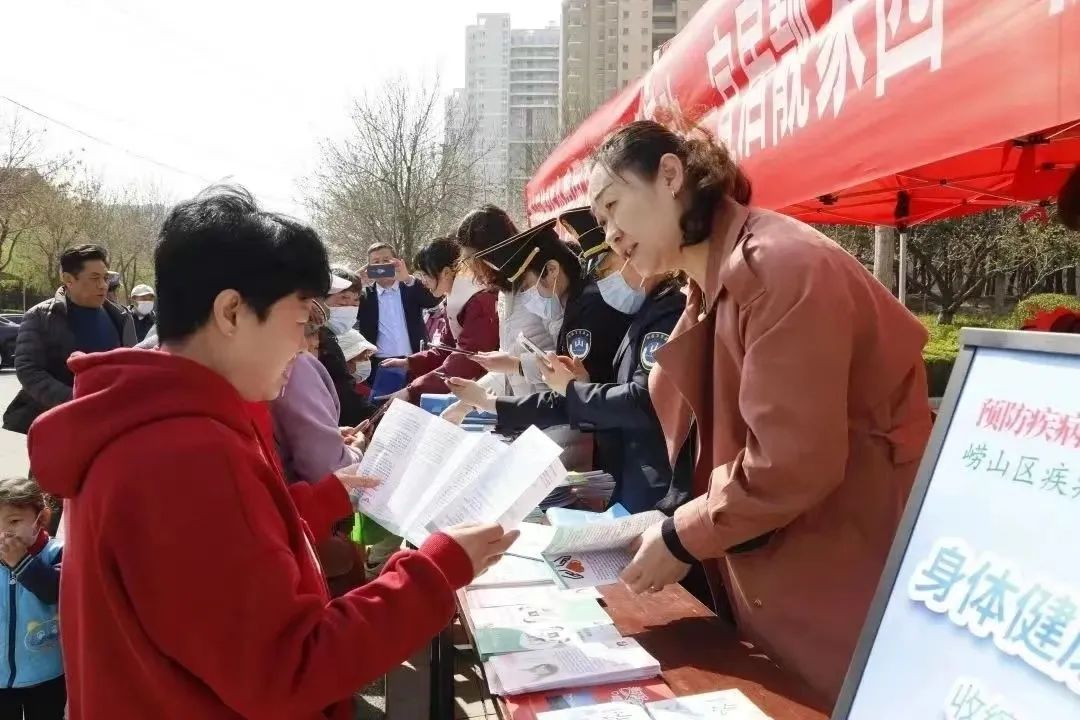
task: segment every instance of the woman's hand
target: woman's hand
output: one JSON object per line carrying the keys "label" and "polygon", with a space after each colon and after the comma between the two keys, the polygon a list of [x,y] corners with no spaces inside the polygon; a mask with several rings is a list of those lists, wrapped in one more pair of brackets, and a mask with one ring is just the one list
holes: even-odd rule
{"label": "woman's hand", "polygon": [[560,357],[561,360],[569,362],[569,368],[573,374],[574,379],[580,382],[585,383],[590,382],[590,376],[582,361],[577,358],[572,358]]}
{"label": "woman's hand", "polygon": [[587,382],[588,376],[579,362],[568,357],[558,356],[553,353],[547,353],[546,362],[538,363],[538,367],[545,383],[554,391],[560,395],[565,396],[570,380],[581,380],[581,373]]}
{"label": "woman's hand", "polygon": [[355,464],[338,470],[334,474],[336,478],[344,485],[347,490],[366,490],[375,488],[380,484],[380,480],[376,478],[357,474],[359,465]]}
{"label": "woman's hand", "polygon": [[440,417],[445,420],[456,425],[460,425],[463,421],[466,415],[471,411],[472,407],[459,400],[448,407],[441,413]]}
{"label": "woman's hand", "polygon": [[661,535],[661,523],[657,523],[645,531],[637,541],[637,549],[633,559],[620,575],[620,579],[635,593],[658,592],[668,585],[678,582],[686,576],[691,566],[676,559],[669,551]]}
{"label": "woman's hand", "polygon": [[386,368],[393,368],[408,369],[408,358],[388,358],[381,361],[379,367]]}
{"label": "woman's hand", "polygon": [[495,396],[474,381],[451,377],[446,379],[446,384],[449,390],[465,405],[487,412],[495,412]]}
{"label": "woman's hand", "polygon": [[519,358],[508,353],[500,351],[478,353],[473,359],[487,371],[501,373],[507,375],[516,375],[520,374],[520,363]]}

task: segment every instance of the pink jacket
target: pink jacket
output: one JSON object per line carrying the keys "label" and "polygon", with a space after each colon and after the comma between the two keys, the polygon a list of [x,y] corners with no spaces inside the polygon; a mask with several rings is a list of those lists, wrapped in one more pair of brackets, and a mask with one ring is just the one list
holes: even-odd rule
{"label": "pink jacket", "polygon": [[[836,699],[931,429],[922,352],[928,333],[852,256],[814,229],[791,218],[726,202],[719,210],[710,243],[707,287],[692,285],[686,310],[666,345],[657,352],[657,365],[650,377],[650,391],[673,461],[697,418],[698,446],[694,480],[696,497],[675,513],[678,536],[689,552],[703,561],[723,587],[741,633],[805,681],[830,703]],[[760,542],[741,552],[728,550],[755,539]]]}

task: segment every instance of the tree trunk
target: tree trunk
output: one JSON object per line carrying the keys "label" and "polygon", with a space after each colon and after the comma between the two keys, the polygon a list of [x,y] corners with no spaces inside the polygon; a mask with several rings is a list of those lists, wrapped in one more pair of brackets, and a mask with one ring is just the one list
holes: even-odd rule
{"label": "tree trunk", "polygon": [[1080,298],[1080,263],[1078,263],[1075,268],[1074,281],[1074,285],[1075,293],[1076,297]]}
{"label": "tree trunk", "polygon": [[896,229],[886,226],[875,226],[874,233],[874,257],[873,272],[876,278],[891,292],[896,293],[895,253],[896,247]]}
{"label": "tree trunk", "polygon": [[997,274],[994,278],[993,311],[997,314],[1001,314],[1004,312],[1007,295],[1008,277],[1006,273],[1002,272]]}

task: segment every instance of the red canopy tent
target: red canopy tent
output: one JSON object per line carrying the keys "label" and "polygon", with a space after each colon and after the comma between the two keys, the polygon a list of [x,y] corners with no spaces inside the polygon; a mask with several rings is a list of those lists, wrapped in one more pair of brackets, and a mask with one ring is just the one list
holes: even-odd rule
{"label": "red canopy tent", "polygon": [[534,223],[584,200],[588,156],[608,132],[633,118],[649,118],[680,126],[689,121],[725,140],[755,184],[755,204],[790,214],[810,222],[882,224],[902,227],[999,206],[1039,202],[1054,196],[1080,157],[1080,0],[711,0],[663,52],[648,74],[592,114],[540,167],[526,188],[527,213]]}

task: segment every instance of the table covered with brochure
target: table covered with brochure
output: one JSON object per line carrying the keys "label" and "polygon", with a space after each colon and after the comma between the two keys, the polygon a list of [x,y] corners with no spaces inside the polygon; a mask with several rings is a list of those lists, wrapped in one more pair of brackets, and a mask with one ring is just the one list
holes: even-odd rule
{"label": "table covered with brochure", "polygon": [[[668,720],[721,717],[731,720],[824,720],[810,691],[739,639],[734,631],[677,584],[653,595],[634,596],[617,579],[632,558],[631,543],[664,516],[655,511],[631,515],[617,503],[601,513],[588,510],[609,504],[615,480],[599,471],[567,472],[563,448],[548,434],[533,427],[513,437],[502,437],[487,428],[462,428],[408,403],[394,401],[383,416],[355,473],[380,479],[378,487],[358,497],[360,511],[417,546],[433,531],[464,522],[494,522],[520,531],[520,537],[501,559],[458,594],[462,620],[483,665],[485,678],[506,720]],[[448,672],[446,632],[432,644],[434,716],[446,715],[449,682],[438,674]]]}
{"label": "table covered with brochure", "polygon": [[636,596],[614,580],[629,559],[628,542],[656,519],[649,513],[628,516],[617,504],[603,514],[560,508],[530,515],[519,527],[523,534],[502,560],[457,595],[463,623],[483,665],[485,678],[504,720],[677,720],[720,717],[733,720],[823,720],[826,716],[811,692],[735,636],[734,631],[680,586],[674,585],[657,594]]}

